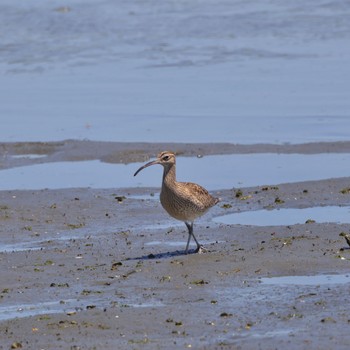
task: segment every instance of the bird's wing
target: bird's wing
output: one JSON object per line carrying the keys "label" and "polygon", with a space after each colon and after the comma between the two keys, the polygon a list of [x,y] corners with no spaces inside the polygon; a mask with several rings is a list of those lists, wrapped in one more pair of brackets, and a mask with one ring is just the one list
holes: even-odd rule
{"label": "bird's wing", "polygon": [[190,200],[196,203],[196,205],[204,209],[214,204],[215,199],[211,196],[207,190],[201,186],[197,184],[189,182],[181,182],[183,183],[179,183],[183,192],[184,195]]}

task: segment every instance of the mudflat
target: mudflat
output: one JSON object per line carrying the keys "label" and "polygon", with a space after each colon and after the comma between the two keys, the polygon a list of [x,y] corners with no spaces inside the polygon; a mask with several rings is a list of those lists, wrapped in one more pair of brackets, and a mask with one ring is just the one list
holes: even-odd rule
{"label": "mudflat", "polygon": [[[155,194],[160,188],[121,188],[105,189],[75,188],[56,190],[0,191],[0,349],[172,349],[179,348],[214,349],[348,349],[350,345],[349,281],[350,251],[341,233],[350,233],[349,218],[342,223],[335,223],[325,218],[321,222],[310,220],[292,225],[258,226],[220,223],[217,218],[227,214],[256,211],[331,206],[350,206],[350,177],[316,181],[270,184],[255,187],[223,189],[212,193],[223,200],[195,224],[195,236],[209,251],[202,254],[184,254],[187,236],[185,225],[168,217]],[[196,144],[122,144],[67,141],[60,143],[38,143],[0,144],[4,156],[1,169],[44,161],[43,159],[11,158],[15,154],[45,153],[50,157],[46,161],[97,159],[113,162],[144,161],[162,149],[171,149],[187,155],[225,154],[251,152],[298,152],[302,153],[349,152],[349,142],[294,145],[262,145]],[[290,281],[280,280],[281,275],[294,277]],[[306,279],[298,279],[294,276],[310,276]],[[325,283],[323,274],[329,276]],[[331,276],[338,276],[334,283]]]}

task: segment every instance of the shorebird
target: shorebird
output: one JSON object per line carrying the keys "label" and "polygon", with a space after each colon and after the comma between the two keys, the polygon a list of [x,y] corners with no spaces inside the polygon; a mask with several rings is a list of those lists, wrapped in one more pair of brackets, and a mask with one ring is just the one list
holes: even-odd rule
{"label": "shorebird", "polygon": [[207,190],[201,186],[197,184],[189,182],[180,182],[176,181],[176,158],[174,152],[165,151],[158,154],[157,159],[144,165],[137,170],[134,175],[135,176],[142,170],[147,167],[158,164],[162,165],[164,169],[163,174],[162,186],[160,196],[160,202],[169,215],[178,220],[182,221],[186,224],[188,231],[188,238],[185,253],[187,255],[190,242],[192,237],[197,245],[196,252],[201,252],[205,249],[200,245],[193,232],[193,226],[194,220],[207,212],[210,208],[218,203],[220,199],[216,198],[209,194]]}

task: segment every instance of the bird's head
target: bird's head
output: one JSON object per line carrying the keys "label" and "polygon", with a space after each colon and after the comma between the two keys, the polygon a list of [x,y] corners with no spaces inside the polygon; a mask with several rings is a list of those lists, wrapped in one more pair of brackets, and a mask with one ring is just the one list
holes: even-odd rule
{"label": "bird's head", "polygon": [[160,153],[159,153],[157,157],[154,161],[149,162],[144,165],[137,170],[134,175],[135,176],[142,170],[147,167],[154,165],[159,164],[166,168],[168,168],[175,164],[176,160],[175,155],[173,152],[168,151],[164,151]]}

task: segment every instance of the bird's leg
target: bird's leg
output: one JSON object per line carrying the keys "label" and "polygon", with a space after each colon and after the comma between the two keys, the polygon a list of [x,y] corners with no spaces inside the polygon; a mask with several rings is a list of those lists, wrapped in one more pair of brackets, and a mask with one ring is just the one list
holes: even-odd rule
{"label": "bird's leg", "polygon": [[201,253],[206,251],[206,250],[203,246],[199,244],[198,240],[196,238],[193,233],[193,222],[190,223],[186,222],[185,223],[188,229],[189,235],[186,247],[185,252],[187,255],[189,244],[192,236],[195,241],[197,246],[197,247],[195,251]]}
{"label": "bird's leg", "polygon": [[203,247],[204,246],[200,245],[193,233],[192,231],[192,236],[195,241],[197,245],[196,252],[199,252]]}
{"label": "bird's leg", "polygon": [[192,225],[186,222],[185,223],[188,229],[188,239],[185,251],[185,254],[189,253],[188,252],[189,245],[190,243],[191,237],[193,234],[193,222]]}

